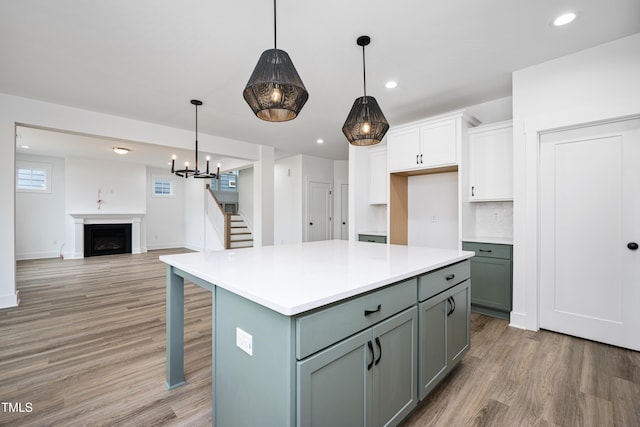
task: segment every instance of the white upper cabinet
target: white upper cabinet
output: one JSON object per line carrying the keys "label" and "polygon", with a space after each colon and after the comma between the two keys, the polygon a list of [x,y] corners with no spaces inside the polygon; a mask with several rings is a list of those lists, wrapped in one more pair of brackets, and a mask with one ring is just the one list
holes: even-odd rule
{"label": "white upper cabinet", "polygon": [[385,146],[379,147],[371,148],[369,152],[369,204],[387,204],[388,186],[387,157],[387,147]]}
{"label": "white upper cabinet", "polygon": [[455,166],[460,165],[462,139],[468,127],[478,124],[477,120],[461,110],[392,128],[388,134],[388,156],[389,172],[419,171],[425,169]]}
{"label": "white upper cabinet", "polygon": [[511,121],[502,122],[479,126],[468,131],[469,135],[469,201],[504,201],[513,200],[513,130]]}

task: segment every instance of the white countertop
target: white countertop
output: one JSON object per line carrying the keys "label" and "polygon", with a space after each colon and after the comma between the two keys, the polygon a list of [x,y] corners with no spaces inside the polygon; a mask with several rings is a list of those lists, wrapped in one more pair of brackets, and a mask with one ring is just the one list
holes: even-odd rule
{"label": "white countertop", "polygon": [[466,237],[462,239],[463,242],[486,243],[513,245],[513,238],[503,237],[479,236],[475,236],[473,237]]}
{"label": "white countertop", "polygon": [[339,240],[328,240],[300,244],[282,245],[160,256],[161,261],[282,314],[290,316],[347,298],[469,258],[475,253],[465,251]]}

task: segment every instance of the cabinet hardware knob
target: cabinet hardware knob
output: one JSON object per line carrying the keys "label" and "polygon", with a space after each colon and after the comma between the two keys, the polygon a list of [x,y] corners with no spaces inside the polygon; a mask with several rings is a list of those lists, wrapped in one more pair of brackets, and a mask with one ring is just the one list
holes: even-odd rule
{"label": "cabinet hardware knob", "polygon": [[342,225],[346,225],[346,221],[345,223],[343,220]]}
{"label": "cabinet hardware knob", "polygon": [[376,337],[375,340],[376,343],[379,351],[379,355],[375,362],[376,367],[378,365],[380,361],[382,356],[382,352],[381,345],[379,337]]}
{"label": "cabinet hardware knob", "polygon": [[627,244],[627,248],[631,250],[637,250],[639,247],[638,243],[634,242],[630,242]]}
{"label": "cabinet hardware knob", "polygon": [[374,355],[374,351],[372,342],[369,340],[367,344],[368,344],[368,347],[371,354],[371,361],[367,366],[367,370],[370,370],[373,366],[375,357]]}
{"label": "cabinet hardware knob", "polygon": [[376,309],[374,310],[364,310],[364,315],[367,316],[380,311],[381,309],[381,304],[378,304]]}
{"label": "cabinet hardware knob", "polygon": [[451,280],[455,278],[455,274],[450,274],[446,276],[446,280]]}
{"label": "cabinet hardware knob", "polygon": [[310,222],[309,225],[312,226],[313,224],[313,222]]}

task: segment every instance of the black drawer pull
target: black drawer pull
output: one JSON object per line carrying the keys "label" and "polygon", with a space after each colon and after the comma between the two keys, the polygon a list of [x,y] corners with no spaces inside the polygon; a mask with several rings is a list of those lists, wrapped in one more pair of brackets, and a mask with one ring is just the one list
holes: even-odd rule
{"label": "black drawer pull", "polygon": [[451,280],[455,278],[455,274],[450,274],[446,276],[446,280]]}
{"label": "black drawer pull", "polygon": [[381,309],[381,304],[378,304],[377,308],[374,310],[366,310],[364,311],[364,315],[367,316],[375,313],[380,311]]}
{"label": "black drawer pull", "polygon": [[375,243],[376,241],[372,239],[368,239],[367,242],[371,242]]}
{"label": "black drawer pull", "polygon": [[379,363],[381,359],[382,353],[381,344],[378,336],[377,338],[376,336],[375,341],[376,343],[379,351],[379,355],[375,362],[376,367]]}
{"label": "black drawer pull", "polygon": [[371,361],[367,366],[367,370],[370,370],[373,366],[375,357],[374,352],[373,345],[371,341],[368,341],[368,347],[371,354]]}
{"label": "black drawer pull", "polygon": [[492,251],[493,250],[479,249],[479,252],[484,252],[491,253]]}

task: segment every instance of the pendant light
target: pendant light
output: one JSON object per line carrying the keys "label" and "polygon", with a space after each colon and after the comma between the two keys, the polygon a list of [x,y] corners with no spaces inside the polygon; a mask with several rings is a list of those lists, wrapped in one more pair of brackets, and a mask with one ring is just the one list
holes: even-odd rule
{"label": "pendant light", "polygon": [[274,0],[274,49],[270,49],[263,52],[243,92],[244,98],[258,118],[266,121],[277,122],[292,120],[298,115],[308,98],[308,93],[289,56],[286,52],[277,48],[276,25],[276,0]]}
{"label": "pendant light", "polygon": [[357,45],[362,46],[363,58],[363,68],[364,96],[356,99],[343,126],[342,131],[352,145],[361,146],[374,145],[379,143],[389,129],[389,125],[375,98],[366,95],[366,77],[365,54],[365,46],[370,44],[370,36],[360,36],[357,40]]}
{"label": "pendant light", "polygon": [[174,173],[179,176],[186,178],[191,177],[203,179],[216,179],[219,175],[219,164],[216,174],[210,173],[210,159],[207,155],[206,162],[206,172],[201,172],[198,168],[198,116],[197,112],[199,106],[203,105],[203,102],[199,100],[194,99],[189,102],[195,106],[195,163],[193,169],[189,169],[189,162],[185,162],[185,169],[179,170],[175,170],[175,164],[176,156],[172,156],[171,173]]}

